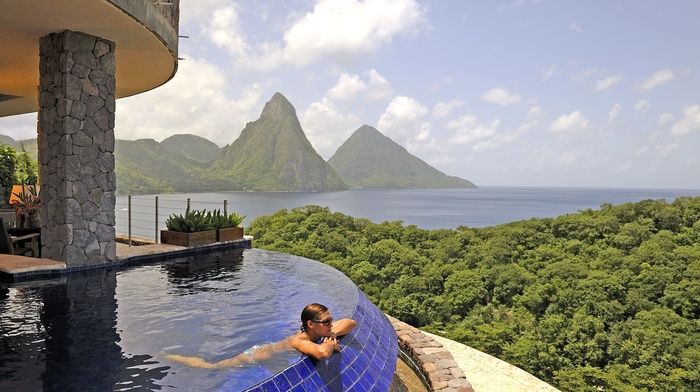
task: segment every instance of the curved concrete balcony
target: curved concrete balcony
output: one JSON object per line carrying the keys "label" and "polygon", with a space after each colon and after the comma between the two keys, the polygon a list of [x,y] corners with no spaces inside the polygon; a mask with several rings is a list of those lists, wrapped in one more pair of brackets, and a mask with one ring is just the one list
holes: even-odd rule
{"label": "curved concrete balcony", "polygon": [[177,70],[178,40],[179,0],[50,0],[0,0],[0,81],[0,117],[38,111],[37,88],[39,81],[39,39],[50,33],[72,30],[101,37],[116,43],[116,98],[131,96],[158,87],[172,78]]}

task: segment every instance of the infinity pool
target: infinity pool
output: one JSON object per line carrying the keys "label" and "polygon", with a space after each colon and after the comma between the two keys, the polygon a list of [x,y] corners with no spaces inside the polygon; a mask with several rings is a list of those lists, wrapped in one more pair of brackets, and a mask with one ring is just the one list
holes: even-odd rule
{"label": "infinity pool", "polygon": [[[343,274],[321,263],[289,255],[255,249],[235,249],[184,257],[126,268],[70,273],[55,280],[0,285],[0,390],[64,391],[149,390],[306,391],[387,390],[394,372],[397,352],[395,335],[389,322]],[[311,301],[327,304],[335,318],[352,317],[358,321],[358,328],[340,341],[345,350],[324,361],[314,361],[297,353],[291,353],[270,364],[220,370],[189,368],[162,358],[165,353],[202,357],[212,362],[229,358],[254,345],[277,341],[296,332],[300,327],[299,315],[302,308]]]}

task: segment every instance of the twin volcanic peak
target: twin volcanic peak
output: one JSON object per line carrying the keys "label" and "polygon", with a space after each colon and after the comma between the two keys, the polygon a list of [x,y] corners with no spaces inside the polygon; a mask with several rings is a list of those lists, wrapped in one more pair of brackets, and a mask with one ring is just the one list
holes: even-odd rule
{"label": "twin volcanic peak", "polygon": [[[351,188],[476,188],[470,181],[444,174],[413,155],[371,126],[363,125],[345,142],[327,162],[317,153],[306,137],[292,104],[280,93],[276,93],[264,107],[259,119],[248,123],[233,143],[222,148],[202,137],[186,134],[173,135],[159,143],[153,139],[117,140],[115,150],[117,189],[118,194],[150,194],[176,192],[227,191],[342,191]],[[21,140],[32,158],[36,160],[36,139]],[[20,143],[6,137],[0,141],[18,149]]]}
{"label": "twin volcanic peak", "polygon": [[265,106],[259,119],[247,124],[239,136],[230,146],[224,147],[221,156],[211,164],[215,172],[226,172],[232,182],[244,190],[266,191],[337,191],[348,190],[348,187],[333,169],[314,149],[304,134],[293,106],[282,94],[276,93]]}
{"label": "twin volcanic peak", "polygon": [[351,135],[349,139],[341,145],[328,162],[351,188],[477,188],[471,181],[447,175],[432,167],[417,157],[411,154],[403,147],[393,141],[371,126],[363,125]]}

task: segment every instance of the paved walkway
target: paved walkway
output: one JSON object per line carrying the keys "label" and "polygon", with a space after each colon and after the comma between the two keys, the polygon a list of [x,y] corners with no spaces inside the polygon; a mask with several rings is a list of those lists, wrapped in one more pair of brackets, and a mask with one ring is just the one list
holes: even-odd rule
{"label": "paved walkway", "polygon": [[423,331],[421,332],[431,337],[448,349],[472,386],[475,392],[558,392],[559,390],[523,370],[482,352],[460,343],[432,334]]}

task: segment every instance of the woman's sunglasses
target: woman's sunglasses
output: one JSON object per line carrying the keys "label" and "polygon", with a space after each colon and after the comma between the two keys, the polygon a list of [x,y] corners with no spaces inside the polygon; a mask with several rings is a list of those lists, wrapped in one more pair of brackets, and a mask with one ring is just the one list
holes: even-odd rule
{"label": "woman's sunglasses", "polygon": [[323,326],[328,326],[332,323],[333,319],[334,318],[330,317],[322,321],[310,320],[315,323],[325,325]]}

